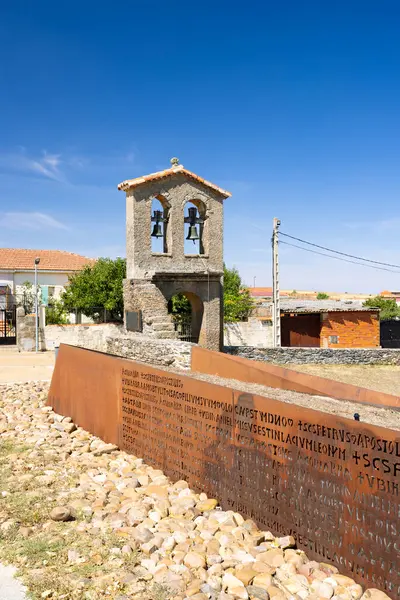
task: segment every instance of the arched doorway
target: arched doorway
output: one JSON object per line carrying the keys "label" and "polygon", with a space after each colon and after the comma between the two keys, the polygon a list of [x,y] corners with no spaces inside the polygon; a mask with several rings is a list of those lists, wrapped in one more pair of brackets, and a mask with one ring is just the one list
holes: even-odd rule
{"label": "arched doorway", "polygon": [[196,294],[189,292],[181,292],[172,296],[168,302],[168,311],[172,318],[178,339],[194,343],[198,343],[201,329],[204,309],[202,300]]}

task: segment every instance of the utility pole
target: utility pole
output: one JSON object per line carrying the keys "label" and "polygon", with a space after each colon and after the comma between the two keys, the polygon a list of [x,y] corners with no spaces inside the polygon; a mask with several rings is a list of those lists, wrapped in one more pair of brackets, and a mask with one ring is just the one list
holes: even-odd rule
{"label": "utility pole", "polygon": [[38,352],[39,348],[39,325],[38,302],[38,292],[37,269],[40,262],[40,258],[35,258],[34,265],[34,274],[35,296],[35,343],[36,341],[35,347],[35,351]]}
{"label": "utility pole", "polygon": [[281,330],[280,307],[279,273],[278,240],[279,227],[281,223],[279,219],[274,218],[273,223],[272,246],[272,278],[273,286],[272,309],[273,339],[273,347],[281,347]]}

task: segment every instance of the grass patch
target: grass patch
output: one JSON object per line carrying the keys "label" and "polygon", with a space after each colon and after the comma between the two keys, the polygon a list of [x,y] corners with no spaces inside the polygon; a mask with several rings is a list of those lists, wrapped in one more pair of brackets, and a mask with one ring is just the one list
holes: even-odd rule
{"label": "grass patch", "polygon": [[22,564],[27,568],[42,568],[44,565],[44,561],[50,561],[53,554],[58,555],[62,550],[64,545],[64,541],[58,540],[54,541],[45,537],[33,537],[25,539],[19,535],[15,535],[14,539],[9,543],[5,544],[0,550],[0,555],[3,560],[13,564]]}
{"label": "grass patch", "polygon": [[[40,448],[18,443],[13,439],[0,442],[0,527],[0,561],[15,565],[18,569],[18,575],[27,587],[29,596],[33,600],[42,600],[43,592],[51,592],[50,600],[98,600],[106,597],[113,600],[126,591],[128,584],[122,584],[123,577],[139,563],[140,553],[134,549],[131,553],[111,553],[112,548],[121,548],[130,541],[110,530],[96,534],[85,530],[85,523],[90,520],[79,507],[75,509],[76,521],[56,523],[50,520],[50,512],[54,506],[63,505],[83,497],[78,489],[80,473],[85,470],[74,460],[70,468],[61,457]],[[164,586],[150,584],[143,593],[143,600],[167,600],[171,596]],[[77,554],[68,561],[68,550],[75,550]],[[90,493],[85,502],[91,502]],[[55,471],[54,475],[45,473]]]}
{"label": "grass patch", "polygon": [[28,496],[23,492],[11,492],[0,504],[15,521],[22,526],[26,526],[30,527],[45,522],[48,518],[49,511],[53,508],[55,504],[54,501],[49,501],[47,493],[37,493],[33,496]]}
{"label": "grass patch", "polygon": [[31,446],[18,444],[12,440],[5,440],[0,443],[0,462],[3,457],[6,457],[11,454],[22,454],[31,448]]}
{"label": "grass patch", "polygon": [[34,600],[41,600],[43,593],[49,590],[53,592],[53,597],[65,596],[65,600],[72,598],[72,589],[70,585],[65,582],[62,578],[61,579],[56,571],[52,573],[47,573],[31,575],[19,573],[23,575],[24,584],[28,587],[28,597]]}
{"label": "grass patch", "polygon": [[144,598],[147,600],[168,600],[171,596],[171,590],[166,586],[159,584],[155,583],[151,585],[148,591],[146,591]]}

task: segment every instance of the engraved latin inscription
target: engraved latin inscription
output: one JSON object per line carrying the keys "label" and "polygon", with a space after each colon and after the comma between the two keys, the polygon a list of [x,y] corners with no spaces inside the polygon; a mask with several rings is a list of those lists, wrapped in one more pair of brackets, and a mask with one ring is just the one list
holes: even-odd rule
{"label": "engraved latin inscription", "polygon": [[304,408],[166,373],[133,363],[132,367],[121,369],[121,447],[163,470],[174,480],[185,479],[193,487],[218,498],[225,509],[232,509],[255,520],[260,527],[279,535],[291,534],[310,557],[334,564],[347,573],[370,587],[379,587],[393,597],[400,596],[400,439],[395,432],[365,425]]}

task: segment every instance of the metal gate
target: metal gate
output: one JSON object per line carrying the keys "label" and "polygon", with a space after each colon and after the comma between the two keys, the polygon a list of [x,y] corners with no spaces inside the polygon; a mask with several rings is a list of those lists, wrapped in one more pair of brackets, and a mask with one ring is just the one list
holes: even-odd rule
{"label": "metal gate", "polygon": [[380,324],[380,343],[382,348],[400,348],[400,320],[393,319],[391,320],[382,320]]}
{"label": "metal gate", "polygon": [[172,316],[176,333],[179,340],[184,341],[190,342],[194,342],[192,334],[192,320],[191,315],[183,315],[180,314]]}
{"label": "metal gate", "polygon": [[13,306],[8,308],[0,308],[0,345],[15,345],[17,340],[16,333],[16,308],[17,307]]}

